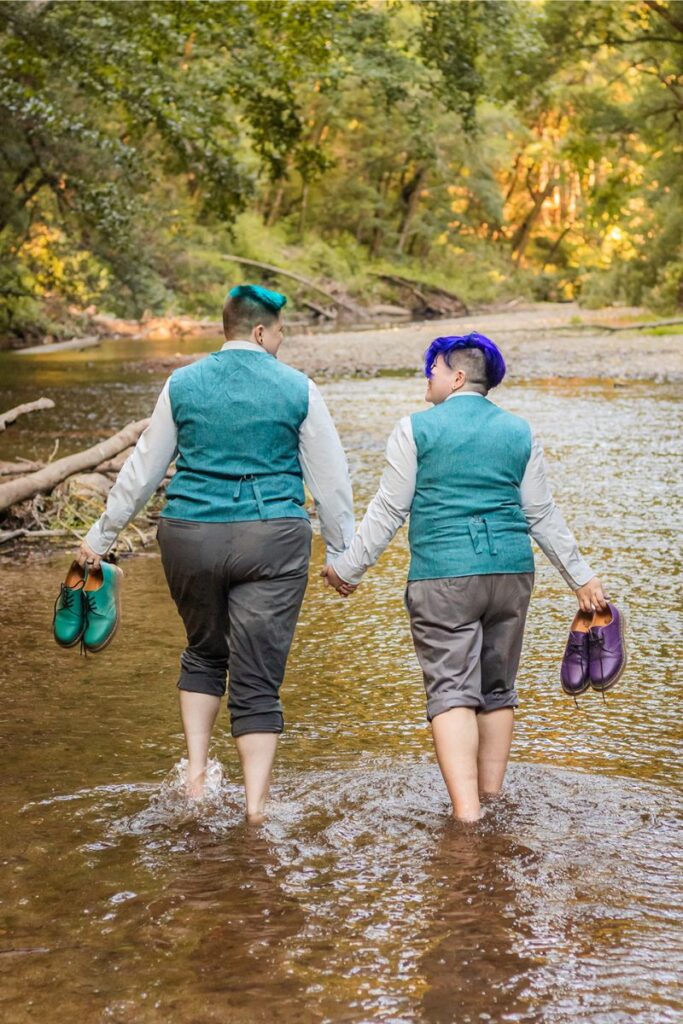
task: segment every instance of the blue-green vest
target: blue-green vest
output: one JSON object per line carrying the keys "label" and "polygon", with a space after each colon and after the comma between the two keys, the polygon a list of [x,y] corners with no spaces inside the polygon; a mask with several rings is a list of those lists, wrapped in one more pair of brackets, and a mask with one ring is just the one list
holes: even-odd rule
{"label": "blue-green vest", "polygon": [[161,515],[167,517],[208,522],[225,522],[292,517],[306,518],[304,489],[298,453],[300,427],[308,412],[308,378],[265,352],[242,349],[229,349],[216,352],[193,364],[175,371],[170,378],[170,402],[178,436],[176,470],[167,490],[168,501]]}
{"label": "blue-green vest", "polygon": [[520,486],[531,452],[531,429],[526,421],[501,409],[482,396],[471,394],[454,397],[424,412],[414,414],[411,419],[417,454],[416,488],[410,514],[409,537],[411,556],[409,580],[503,573],[533,572],[534,564],[527,524],[520,503]]}

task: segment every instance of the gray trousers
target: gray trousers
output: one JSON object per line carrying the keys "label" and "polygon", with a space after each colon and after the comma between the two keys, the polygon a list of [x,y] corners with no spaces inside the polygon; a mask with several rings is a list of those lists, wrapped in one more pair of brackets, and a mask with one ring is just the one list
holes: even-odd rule
{"label": "gray trousers", "polygon": [[422,670],[427,698],[427,716],[430,721],[439,714],[457,707],[465,707],[485,712],[518,705],[515,682],[521,651],[526,617],[534,580],[534,573],[495,574],[410,581],[406,590],[406,603],[410,616],[412,634],[417,657]]}
{"label": "gray trousers", "polygon": [[180,689],[222,697],[226,690],[226,676],[229,672],[228,704],[233,737],[256,732],[282,733],[284,723],[279,693],[294,632],[307,583],[312,531],[308,519],[298,518],[227,523],[196,522],[162,517],[159,522],[158,537],[166,580],[187,632],[187,647],[181,656]]}

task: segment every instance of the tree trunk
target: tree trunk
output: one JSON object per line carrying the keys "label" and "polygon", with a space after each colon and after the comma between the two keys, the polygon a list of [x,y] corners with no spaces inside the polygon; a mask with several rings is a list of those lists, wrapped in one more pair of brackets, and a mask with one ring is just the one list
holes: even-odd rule
{"label": "tree trunk", "polygon": [[281,177],[276,186],[274,196],[270,204],[265,222],[265,227],[272,227],[277,219],[279,212],[284,192],[285,179]]}
{"label": "tree trunk", "polygon": [[527,215],[524,220],[515,233],[512,242],[512,251],[515,256],[515,261],[519,264],[524,254],[527,245],[530,239],[532,229],[540,214],[545,201],[551,193],[555,185],[555,181],[550,179],[542,191],[533,194],[534,198],[534,205]]}
{"label": "tree trunk", "polygon": [[417,171],[412,180],[404,190],[404,198],[407,199],[407,206],[400,231],[397,249],[399,253],[403,252],[408,236],[409,229],[416,211],[420,196],[420,192],[425,179],[427,175],[427,167],[423,166]]}

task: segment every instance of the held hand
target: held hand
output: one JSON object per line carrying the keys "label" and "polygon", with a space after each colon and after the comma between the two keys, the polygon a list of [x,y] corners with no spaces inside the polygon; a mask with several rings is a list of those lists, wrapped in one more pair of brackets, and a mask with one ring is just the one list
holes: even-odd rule
{"label": "held hand", "polygon": [[82,542],[76,557],[76,561],[83,567],[97,571],[100,567],[102,557],[91,549],[85,542]]}
{"label": "held hand", "polygon": [[575,593],[580,607],[583,612],[591,613],[597,610],[602,611],[606,610],[607,606],[607,595],[605,594],[601,580],[596,576],[577,589]]}
{"label": "held hand", "polygon": [[325,581],[326,585],[335,589],[342,597],[346,598],[356,590],[358,586],[349,584],[340,577],[330,565],[326,565],[322,570],[320,574]]}

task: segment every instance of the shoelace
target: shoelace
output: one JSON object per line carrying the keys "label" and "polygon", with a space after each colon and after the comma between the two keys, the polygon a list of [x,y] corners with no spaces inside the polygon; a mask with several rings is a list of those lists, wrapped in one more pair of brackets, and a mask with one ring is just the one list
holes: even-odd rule
{"label": "shoelace", "polygon": [[[60,587],[60,591],[55,602],[53,612],[53,628],[55,623],[58,610],[71,610],[73,606],[76,591],[82,591],[85,584],[85,580],[81,580],[72,588],[67,587],[65,583],[61,583]],[[61,607],[59,607],[61,601]]]}
{"label": "shoelace", "polygon": [[[604,649],[605,643],[605,638],[603,634],[599,633],[589,633],[589,644],[593,647]],[[602,659],[598,658],[600,666],[601,680],[604,683],[604,677]],[[605,690],[601,688],[602,699],[604,704],[607,704],[605,694]]]}
{"label": "shoelace", "polygon": [[84,638],[89,624],[89,616],[97,611],[95,597],[93,592],[83,591],[84,603],[84,629],[80,641],[80,654],[87,658],[87,649]]}
{"label": "shoelace", "polygon": [[576,652],[581,653],[584,651],[584,642],[573,638],[570,638],[568,642],[568,650],[572,652]]}
{"label": "shoelace", "polygon": [[[577,653],[583,655],[586,661],[584,641],[571,636],[570,635],[567,645],[567,653]],[[576,709],[580,711],[580,706],[577,699],[576,694],[572,694]]]}

